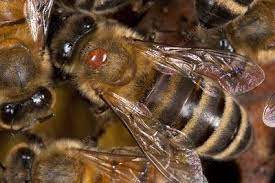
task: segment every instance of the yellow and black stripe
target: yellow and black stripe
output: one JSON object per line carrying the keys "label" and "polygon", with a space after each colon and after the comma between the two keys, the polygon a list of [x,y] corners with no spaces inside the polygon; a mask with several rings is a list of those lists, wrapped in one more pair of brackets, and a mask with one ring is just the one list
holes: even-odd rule
{"label": "yellow and black stripe", "polygon": [[200,23],[203,27],[210,28],[220,26],[232,20],[238,16],[244,14],[247,10],[248,6],[254,1],[252,0],[196,0],[196,3],[197,17]]}
{"label": "yellow and black stripe", "polygon": [[157,81],[155,85],[147,97],[145,103],[152,112],[155,118],[164,123],[180,130],[190,139],[191,139],[193,147],[196,148],[200,156],[213,158],[216,159],[228,159],[232,158],[244,150],[248,145],[252,135],[251,127],[248,121],[247,115],[244,109],[234,101],[232,97],[222,91],[215,97],[209,95],[191,81],[190,79],[178,76],[172,76],[162,75]]}

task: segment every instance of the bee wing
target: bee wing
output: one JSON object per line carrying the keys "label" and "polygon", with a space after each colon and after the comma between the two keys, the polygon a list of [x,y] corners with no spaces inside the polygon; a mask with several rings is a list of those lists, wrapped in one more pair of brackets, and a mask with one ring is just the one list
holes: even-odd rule
{"label": "bee wing", "polygon": [[45,39],[47,33],[50,16],[50,15],[54,0],[27,0],[26,3],[26,9],[27,17],[31,33],[33,40],[39,44],[40,44],[40,46],[44,45]]}
{"label": "bee wing", "polygon": [[[111,152],[101,152],[93,150],[77,149],[76,150],[79,155],[86,160],[84,161],[87,162],[91,165],[95,165],[98,172],[100,172],[112,180],[112,182],[142,182],[144,175],[148,170],[150,163],[147,158],[146,158],[139,153],[135,153],[134,151],[130,151],[129,154],[127,149],[119,149],[118,151],[114,150]],[[151,174],[147,176],[152,176]]]}
{"label": "bee wing", "polygon": [[206,182],[203,174],[200,160],[197,154],[193,151],[185,147],[187,146],[187,140],[180,140],[185,139],[183,134],[179,131],[163,125],[158,121],[152,118],[151,114],[147,107],[140,103],[134,103],[114,93],[105,93],[101,96],[121,119],[127,127],[146,156],[159,171],[168,179],[173,182]]}
{"label": "bee wing", "polygon": [[25,18],[24,10],[23,6],[24,7],[25,0],[11,0],[7,1],[1,1],[0,4],[0,25],[15,22],[26,19]]}
{"label": "bee wing", "polygon": [[93,8],[93,12],[97,14],[106,14],[115,12],[119,9],[131,3],[134,0],[95,0]]}
{"label": "bee wing", "polygon": [[263,114],[263,119],[262,119],[265,124],[270,127],[275,127],[275,92],[269,99],[265,107]]}
{"label": "bee wing", "polygon": [[218,82],[220,86],[228,92],[234,95],[244,93],[253,89],[262,83],[265,77],[263,70],[256,64],[252,62],[247,58],[243,56],[233,53],[209,49],[191,48],[175,47],[153,43],[139,40],[126,39],[129,43],[135,46],[141,53],[151,57],[157,66],[163,69],[164,68],[173,72],[178,72],[191,79],[195,81],[202,77],[206,77],[210,79]]}

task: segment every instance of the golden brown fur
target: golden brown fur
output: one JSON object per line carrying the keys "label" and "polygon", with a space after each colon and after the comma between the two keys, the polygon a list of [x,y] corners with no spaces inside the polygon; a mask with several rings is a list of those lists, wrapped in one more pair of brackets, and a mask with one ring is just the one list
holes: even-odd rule
{"label": "golden brown fur", "polygon": [[[146,56],[134,46],[125,40],[125,38],[143,39],[136,33],[113,21],[92,15],[83,13],[80,15],[73,15],[65,20],[66,27],[73,27],[70,29],[63,29],[59,30],[52,40],[51,49],[62,48],[69,41],[74,43],[69,58],[64,62],[58,56],[56,51],[52,51],[52,60],[54,64],[65,72],[73,76],[74,83],[81,92],[98,108],[102,108],[109,101],[103,101],[100,95],[101,93],[112,92],[132,102],[139,102],[145,104],[152,113],[152,117],[151,124],[156,120],[180,130],[195,142],[193,148],[197,148],[200,155],[217,159],[226,159],[233,158],[244,150],[249,142],[251,137],[251,129],[245,111],[236,103],[232,97],[227,96],[223,91],[219,91],[217,98],[210,96],[199,88],[189,79],[177,74],[169,75],[161,73],[155,66],[153,60],[156,58]],[[122,137],[126,139],[131,138],[126,132],[120,120],[108,108],[97,115],[112,122],[103,127],[103,133],[99,138],[99,146],[101,147],[122,145],[125,141],[121,139]],[[88,52],[100,48],[106,50],[107,56],[107,61],[103,63],[99,69],[92,69],[84,63]],[[109,144],[103,143],[110,139],[109,132],[120,128],[123,135],[112,136]],[[235,147],[223,156],[219,154],[226,152],[229,146]],[[80,27],[87,27],[89,24],[90,30],[85,32]],[[237,139],[245,134],[248,136],[242,141]],[[187,114],[181,114],[187,107],[190,112]],[[218,120],[208,120],[208,115]],[[79,39],[73,40],[75,35]],[[79,36],[79,31],[84,33]],[[212,87],[215,85],[208,84]]]}
{"label": "golden brown fur", "polygon": [[[35,41],[33,38],[34,31],[33,33],[29,24],[31,20],[29,16],[25,13],[27,6],[25,0],[19,1],[11,1],[7,4],[6,2],[1,2],[0,7],[6,11],[0,11],[0,55],[1,59],[0,66],[0,70],[1,74],[0,79],[0,105],[2,112],[3,110],[4,104],[13,103],[29,100],[38,90],[39,87],[48,88],[48,91],[51,92],[52,98],[52,106],[54,102],[54,94],[50,88],[52,69],[49,59],[48,51],[44,47],[44,42],[42,42],[43,38],[39,37]],[[38,122],[38,118],[47,116],[50,112],[47,110],[40,113],[26,113],[23,121],[12,120],[12,124],[8,124],[2,121],[4,120],[0,116],[0,129],[9,129],[16,130],[32,126],[33,124]]]}
{"label": "golden brown fur", "polygon": [[231,0],[220,0],[216,2],[218,3],[217,4],[220,6],[222,6],[226,8],[231,10],[234,14],[243,14],[247,11],[247,7],[246,6],[242,6],[236,2]]}
{"label": "golden brown fur", "polygon": [[[3,177],[0,178],[8,183],[30,181],[34,183],[61,183],[59,182],[73,183],[111,182],[115,179],[125,183],[131,181],[138,179],[145,182],[164,182],[165,178],[142,156],[135,150],[131,151],[127,149],[120,149],[116,150],[114,149],[110,152],[105,152],[97,151],[96,149],[88,147],[78,141],[70,140],[64,139],[66,140],[60,140],[53,142],[46,147],[42,148],[35,145],[19,144],[13,148],[10,152],[6,162],[5,161],[6,170],[4,170]],[[21,163],[20,157],[23,147],[28,154],[33,154],[31,160],[31,169],[26,169],[20,165]],[[28,171],[30,171],[30,178],[28,172]]]}
{"label": "golden brown fur", "polygon": [[237,17],[243,15],[247,11],[248,7],[252,4],[253,0],[196,0],[195,2],[196,4],[197,16],[201,25],[207,28],[211,28],[218,27],[222,26],[229,22],[233,20]]}
{"label": "golden brown fur", "polygon": [[233,48],[236,53],[246,56],[261,65],[270,63],[275,61],[275,49],[274,45],[275,35],[275,23],[274,25],[275,18],[274,14],[275,5],[274,1],[266,0],[259,0],[253,2],[250,6],[248,10],[245,14],[241,15],[223,26],[218,28],[208,29],[204,29],[198,26],[197,32],[198,40],[200,40],[203,45],[208,47],[221,49],[220,44],[221,39],[226,39]]}
{"label": "golden brown fur", "polygon": [[266,64],[275,61],[275,49],[274,45],[275,35],[275,26],[274,22],[275,20],[275,16],[274,8],[275,10],[275,5],[274,1],[265,0],[261,0],[254,3],[247,12],[247,13],[239,17],[224,28],[227,36],[229,40],[238,53],[248,56],[256,61],[260,64]]}

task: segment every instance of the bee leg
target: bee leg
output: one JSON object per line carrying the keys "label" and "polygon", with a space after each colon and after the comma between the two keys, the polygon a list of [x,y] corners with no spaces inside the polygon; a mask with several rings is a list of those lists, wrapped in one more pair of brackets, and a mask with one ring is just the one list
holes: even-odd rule
{"label": "bee leg", "polygon": [[94,107],[96,106],[90,108],[91,112],[92,113],[93,113],[96,119],[96,121],[100,121],[95,127],[93,135],[95,137],[94,139],[96,139],[96,137],[98,137],[103,133],[104,129],[110,118],[109,111],[109,107],[105,104],[98,106]]}

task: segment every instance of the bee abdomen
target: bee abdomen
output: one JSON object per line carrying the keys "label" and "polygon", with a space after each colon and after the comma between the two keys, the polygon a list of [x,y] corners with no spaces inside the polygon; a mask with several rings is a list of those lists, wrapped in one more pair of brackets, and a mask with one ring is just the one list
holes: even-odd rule
{"label": "bee abdomen", "polygon": [[250,125],[248,121],[247,115],[245,111],[242,107],[235,103],[232,97],[226,96],[225,101],[224,111],[220,119],[219,124],[212,133],[209,137],[202,145],[197,147],[197,151],[201,156],[214,158],[215,159],[230,159],[234,157],[246,149],[251,139],[252,135],[252,130]]}
{"label": "bee abdomen", "polygon": [[211,28],[219,26],[224,24],[232,20],[237,17],[237,16],[245,13],[247,9],[247,6],[254,0],[202,0],[196,0],[196,4],[197,14],[199,21],[201,25],[207,28]]}
{"label": "bee abdomen", "polygon": [[[156,83],[147,98],[145,103],[152,112],[155,118],[157,118],[160,122],[182,131],[188,139],[190,139],[192,147],[196,149],[200,156],[205,157],[209,157],[215,159],[230,159],[242,152],[248,145],[251,138],[251,128],[249,124],[245,110],[239,105],[229,96],[218,89],[215,97],[208,94],[195,84],[188,78],[173,76],[161,76]],[[210,82],[208,86],[212,85]]]}
{"label": "bee abdomen", "polygon": [[[193,107],[193,112],[191,116],[190,116],[186,125],[182,130],[182,131],[188,138],[192,140],[192,143],[193,147],[198,147],[203,145],[213,133],[215,130],[220,124],[222,116],[224,109],[224,100],[223,95],[220,95],[213,97],[209,95],[204,92],[202,92],[200,99],[197,105]],[[185,114],[180,114],[181,119],[184,115]],[[183,108],[187,106],[186,104]],[[195,93],[192,94],[195,95]]]}

